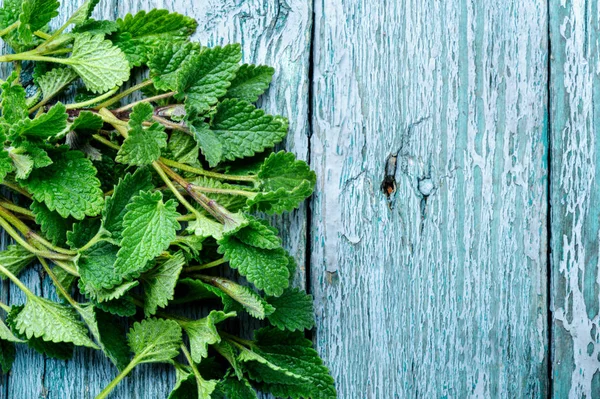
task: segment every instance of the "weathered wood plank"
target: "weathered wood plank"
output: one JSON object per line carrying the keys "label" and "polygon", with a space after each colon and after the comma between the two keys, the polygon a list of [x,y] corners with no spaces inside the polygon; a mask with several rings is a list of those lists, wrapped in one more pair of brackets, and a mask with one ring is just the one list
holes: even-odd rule
{"label": "weathered wood plank", "polygon": [[[112,19],[130,12],[134,13],[142,9],[165,8],[196,18],[200,24],[195,38],[208,45],[240,42],[243,46],[245,62],[263,63],[274,66],[277,70],[272,88],[262,100],[262,107],[271,112],[285,115],[290,118],[290,132],[285,147],[296,153],[299,158],[308,160],[308,67],[312,13],[311,5],[307,2],[299,1],[280,2],[276,0],[254,0],[241,3],[232,1],[197,4],[191,0],[142,2],[130,1],[102,0],[98,7],[96,17]],[[116,374],[116,370],[101,353],[88,350],[77,350],[74,360],[67,362],[45,359],[29,350],[20,349],[17,361],[9,379],[1,381],[5,387],[0,394],[10,398],[93,398]],[[135,370],[114,392],[114,397],[127,398],[158,398],[165,397],[174,383],[174,374],[169,367],[145,365]],[[296,279],[297,286],[305,283],[304,265],[306,245],[306,210],[302,209],[283,218],[277,225],[285,233],[285,245],[301,266]],[[55,298],[54,288],[47,277],[41,285],[39,271],[29,271],[23,281],[29,286],[38,289],[36,293]],[[62,3],[61,14],[63,19],[84,0]],[[10,303],[24,303],[24,298],[14,289],[10,299]],[[3,296],[8,289],[2,289]]]}
{"label": "weathered wood plank", "polygon": [[552,296],[553,398],[600,398],[600,321],[599,317],[600,295],[599,240],[600,195],[598,171],[600,167],[600,147],[597,142],[597,129],[600,122],[600,82],[597,77],[600,72],[600,1],[573,0],[550,3],[551,67],[551,121],[551,198],[552,220],[551,225],[552,249],[551,268]]}
{"label": "weathered wood plank", "polygon": [[[318,175],[318,189],[313,201],[311,288],[317,302],[316,344],[336,379],[340,398],[469,397],[545,397],[547,390],[546,265],[547,137],[546,114],[547,66],[546,1],[445,1],[317,0],[315,8],[313,133],[311,137],[311,162]],[[380,188],[387,169],[390,194],[389,201]]]}

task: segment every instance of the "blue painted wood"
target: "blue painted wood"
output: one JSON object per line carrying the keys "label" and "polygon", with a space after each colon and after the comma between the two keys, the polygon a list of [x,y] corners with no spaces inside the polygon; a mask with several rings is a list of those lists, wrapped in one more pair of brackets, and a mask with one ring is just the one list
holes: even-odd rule
{"label": "blue painted wood", "polygon": [[546,1],[315,0],[315,19],[311,163],[318,175],[318,188],[312,203],[310,284],[317,303],[316,346],[333,372],[341,398],[544,398],[548,391],[546,236],[547,198],[547,5]]}
{"label": "blue painted wood", "polygon": [[600,1],[569,1],[553,2],[550,9],[551,59],[551,128],[552,148],[551,167],[552,175],[551,196],[552,218],[552,283],[553,391],[553,398],[600,398],[600,278],[599,255],[600,225],[600,146],[598,142],[598,128],[600,121],[600,82],[598,78],[600,71]]}

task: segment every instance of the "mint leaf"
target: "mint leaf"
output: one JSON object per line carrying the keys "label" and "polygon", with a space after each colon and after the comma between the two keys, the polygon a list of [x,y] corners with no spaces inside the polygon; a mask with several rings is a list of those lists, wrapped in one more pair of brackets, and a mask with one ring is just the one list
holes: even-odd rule
{"label": "mint leaf", "polygon": [[147,169],[140,168],[133,174],[127,173],[118,183],[114,188],[113,194],[105,199],[105,207],[102,212],[103,227],[111,233],[113,239],[120,241],[123,229],[123,219],[126,213],[126,207],[131,201],[133,197],[138,195],[142,191],[147,191],[153,188],[151,180],[151,176]]}
{"label": "mint leaf", "polygon": [[164,308],[174,297],[174,293],[176,284],[183,267],[186,262],[181,250],[167,259],[158,263],[155,267],[141,276],[141,282],[144,295],[144,312],[147,317],[154,315],[159,307]]}
{"label": "mint leaf", "polygon": [[42,92],[44,100],[52,98],[61,92],[78,77],[77,73],[71,68],[61,68],[57,67],[50,70],[43,75],[36,78],[34,80]]}
{"label": "mint leaf", "polygon": [[263,328],[255,333],[256,343],[252,350],[243,348],[238,360],[244,362],[250,378],[263,384],[260,387],[278,397],[328,399],[337,397],[333,379],[329,374],[329,370],[323,364],[317,353],[312,347],[312,342],[304,337],[302,332],[286,332],[271,328]]}
{"label": "mint leaf", "polygon": [[66,219],[54,211],[49,210],[44,204],[34,200],[30,206],[31,211],[34,213],[36,223],[40,226],[44,236],[56,245],[62,245],[66,243],[67,233],[72,227],[74,221],[70,218]]}
{"label": "mint leaf", "polygon": [[105,312],[121,317],[130,317],[136,315],[137,311],[136,305],[132,301],[131,297],[127,296],[124,296],[117,299],[103,302],[94,302],[95,306]]}
{"label": "mint leaf", "polygon": [[314,315],[313,300],[312,296],[296,288],[288,288],[280,297],[266,297],[267,302],[275,308],[274,312],[268,315],[268,319],[271,324],[282,330],[285,329],[292,331],[298,330],[311,329],[314,325]]}
{"label": "mint leaf", "polygon": [[230,299],[238,303],[252,316],[261,320],[274,311],[275,309],[267,302],[249,287],[243,286],[226,279],[216,277],[212,277],[212,283],[219,289],[215,290],[213,287],[212,292],[220,296],[227,311],[232,308],[231,303],[227,303]]}
{"label": "mint leaf", "polygon": [[11,125],[19,122],[24,119],[28,118],[28,109],[26,101],[26,94],[24,88],[20,85],[12,85],[18,78],[18,74],[14,71],[1,86],[2,90],[2,116],[5,122]]}
{"label": "mint leaf", "polygon": [[223,147],[223,160],[234,160],[238,158],[249,157],[272,147],[283,139],[287,133],[288,123],[286,119],[267,115],[263,111],[244,101],[229,99],[219,103],[211,124],[211,129],[217,136]]}
{"label": "mint leaf", "polygon": [[190,132],[197,143],[210,167],[215,167],[221,160],[223,156],[223,146],[214,132],[210,130],[209,125],[203,121],[194,121],[189,124]]}
{"label": "mint leaf", "polygon": [[196,376],[192,373],[185,370],[180,367],[176,367],[176,375],[177,379],[176,384],[168,399],[188,399],[192,398],[205,399],[211,399],[213,398],[212,394],[215,388],[217,382],[213,380],[205,380],[200,376]]}
{"label": "mint leaf", "polygon": [[175,97],[179,100],[185,100],[185,106],[188,116],[192,117],[196,114],[206,112],[208,108],[217,103],[219,97],[225,95],[232,79],[234,78],[241,59],[241,48],[238,44],[207,49],[199,54],[194,54],[180,69],[177,80],[177,93]]}
{"label": "mint leaf", "polygon": [[178,285],[176,286],[175,297],[172,303],[175,304],[182,304],[205,299],[213,299],[217,297],[213,290],[213,287],[199,280],[195,280],[190,278],[183,278],[178,281]]}
{"label": "mint leaf", "polygon": [[215,325],[229,318],[237,316],[235,312],[226,313],[221,311],[211,311],[207,317],[197,320],[178,321],[180,325],[189,337],[191,355],[194,362],[199,363],[208,356],[208,345],[212,345],[221,341],[221,338]]}
{"label": "mint leaf", "polygon": [[44,298],[28,295],[28,299],[23,309],[15,318],[15,325],[20,334],[25,334],[29,340],[33,337],[56,343],[63,342],[72,343],[78,346],[86,346],[92,348],[98,348],[88,337],[89,332],[84,323],[81,322],[72,307],[56,303]]}
{"label": "mint leaf", "polygon": [[96,176],[96,170],[89,159],[85,159],[82,153],[78,151],[69,151],[58,154],[55,158],[53,164],[47,167],[34,170],[27,179],[19,181],[27,190],[31,192],[36,200],[42,202],[52,211],[56,210],[62,217],[72,216],[76,219],[80,220],[86,216],[94,216],[100,213],[103,203],[103,194],[100,188],[100,183]]}
{"label": "mint leaf", "polygon": [[134,288],[131,282],[129,287],[122,287],[118,292],[112,293],[111,288],[119,285],[122,281],[121,275],[116,273],[114,269],[114,265],[116,261],[119,247],[107,241],[103,241],[96,244],[86,251],[81,254],[78,264],[78,270],[81,277],[80,285],[87,296],[96,299],[100,302],[113,299],[118,296],[119,293],[123,294],[128,291],[124,288]]}
{"label": "mint leaf", "polygon": [[59,1],[53,0],[24,0],[22,3],[22,11],[19,18],[20,24],[18,30],[20,38],[24,42],[29,44],[33,43],[34,35],[32,33],[43,28],[50,22],[52,18],[58,16]]}
{"label": "mint leaf", "polygon": [[[6,249],[0,251],[0,265],[4,266],[11,273],[16,276],[17,276],[36,259],[36,256],[26,249],[16,243],[11,245],[8,245]],[[0,277],[3,281],[8,277],[1,273],[0,272]]]}
{"label": "mint leaf", "polygon": [[44,139],[55,136],[64,131],[67,125],[67,120],[68,116],[65,107],[62,103],[57,103],[46,113],[40,115],[33,119],[25,118],[13,125],[10,130],[10,136],[14,139],[20,136],[24,136]]}
{"label": "mint leaf", "polygon": [[197,23],[193,19],[176,13],[170,13],[166,10],[159,10],[155,9],[149,12],[143,11],[138,12],[134,17],[130,13],[123,19],[117,19],[118,31],[111,40],[126,54],[127,58],[132,66],[139,66],[147,62],[149,54],[154,50],[162,48],[172,43],[183,42],[196,31]]}
{"label": "mint leaf", "polygon": [[140,103],[134,107],[130,118],[128,136],[123,143],[117,155],[117,162],[141,166],[149,164],[157,160],[161,154],[161,149],[167,147],[167,137],[164,126],[158,123],[154,123],[147,128],[142,127],[144,121],[151,120],[153,113],[153,106],[147,103]]}
{"label": "mint leaf", "polygon": [[257,219],[253,217],[249,217],[249,222],[248,226],[244,227],[235,233],[235,237],[243,243],[257,248],[266,249],[276,249],[281,247],[282,243],[281,239],[277,236],[278,232],[276,228],[272,227],[266,220]]}
{"label": "mint leaf", "polygon": [[78,130],[96,132],[102,128],[104,124],[103,119],[98,115],[89,111],[81,111],[77,117],[75,118],[70,126],[70,130]]}
{"label": "mint leaf", "polygon": [[80,248],[86,245],[99,231],[101,227],[101,222],[97,219],[87,218],[83,220],[72,225],[72,230],[67,232],[67,242],[70,247],[74,249]]}
{"label": "mint leaf", "polygon": [[110,41],[104,39],[104,35],[92,35],[88,33],[76,34],[73,46],[73,51],[71,57],[63,61],[64,64],[70,65],[81,78],[85,84],[87,89],[95,93],[101,93],[109,90],[116,86],[120,86],[123,82],[129,79],[130,73],[130,68],[127,60],[124,54],[116,47],[112,45]]}
{"label": "mint leaf", "polygon": [[24,341],[16,337],[4,323],[0,319],[0,366],[2,373],[6,374],[9,372],[16,357],[15,343],[20,343],[24,342]]}
{"label": "mint leaf", "polygon": [[9,153],[3,149],[1,149],[0,152],[0,182],[4,181],[4,180],[8,173],[9,173],[14,170],[13,162],[11,157]]}
{"label": "mint leaf", "polygon": [[168,362],[173,358],[179,354],[179,349],[182,343],[182,331],[176,321],[150,318],[134,324],[130,330],[128,336],[128,342],[130,347],[134,354],[134,359],[131,361],[135,364],[163,362]]}
{"label": "mint leaf", "polygon": [[258,177],[261,182],[261,188],[265,191],[276,191],[282,188],[291,193],[305,181],[310,182],[313,187],[316,182],[316,175],[310,168],[306,162],[296,159],[293,153],[282,151],[270,154],[265,160],[258,173]]}
{"label": "mint leaf", "polygon": [[258,248],[247,244],[232,236],[226,236],[218,241],[219,246],[218,250],[229,262],[231,267],[238,270],[240,274],[244,276],[259,289],[264,290],[266,294],[271,295],[278,296],[282,294],[284,289],[288,287],[289,283],[289,272],[287,266],[289,261],[285,251],[281,248],[273,250]]}
{"label": "mint leaf", "polygon": [[219,381],[212,396],[213,399],[229,399],[233,398],[238,399],[259,399],[255,391],[250,384],[247,379],[243,378],[239,379],[230,375]]}
{"label": "mint leaf", "polygon": [[235,77],[231,82],[231,86],[229,87],[225,96],[227,98],[234,98],[252,103],[256,102],[269,86],[275,70],[271,67],[262,65],[257,66],[255,65],[244,64],[239,69]]}
{"label": "mint leaf", "polygon": [[149,66],[154,85],[159,90],[172,91],[177,89],[177,76],[181,66],[187,62],[195,55],[200,53],[201,49],[197,43],[185,42],[170,42],[161,47],[153,48],[148,58],[148,66]]}
{"label": "mint leaf", "polygon": [[172,199],[163,204],[163,195],[159,192],[141,192],[139,196],[134,197],[131,202],[126,208],[127,212],[124,217],[123,225],[124,229],[122,236],[121,245],[114,268],[116,272],[124,276],[134,275],[145,268],[147,262],[157,256],[166,249],[175,238],[180,226],[176,219],[181,215],[176,211],[177,203]]}
{"label": "mint leaf", "polygon": [[77,26],[83,24],[89,19],[95,8],[99,2],[99,0],[86,0],[73,14],[69,19],[69,23],[75,24]]}
{"label": "mint leaf", "polygon": [[171,132],[167,146],[167,150],[172,157],[179,162],[189,164],[197,164],[199,151],[198,145],[195,139],[190,134],[175,130]]}

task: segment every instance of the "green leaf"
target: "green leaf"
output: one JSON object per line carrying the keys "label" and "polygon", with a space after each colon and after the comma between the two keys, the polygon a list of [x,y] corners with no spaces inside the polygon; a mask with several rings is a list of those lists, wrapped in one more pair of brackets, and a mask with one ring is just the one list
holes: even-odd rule
{"label": "green leaf", "polygon": [[260,96],[264,93],[269,86],[275,70],[271,67],[262,65],[257,66],[255,65],[244,64],[240,68],[236,75],[235,79],[231,81],[231,85],[227,91],[225,98],[234,98],[252,103],[256,102]]}
{"label": "green leaf", "polygon": [[[210,199],[216,201],[217,203],[231,212],[237,212],[243,209],[246,205],[247,197],[242,195],[222,194],[210,193]],[[234,190],[248,190],[248,186],[235,185],[222,182],[218,180],[202,176],[198,176],[187,180],[191,183],[198,186],[208,188]],[[199,208],[200,212],[205,212],[203,208]]]}
{"label": "green leaf", "polygon": [[172,303],[175,304],[180,304],[192,302],[205,299],[212,299],[217,297],[213,290],[213,287],[199,280],[195,280],[190,278],[184,278],[179,280],[177,286],[176,285],[175,297]]}
{"label": "green leaf", "polygon": [[90,17],[99,1],[100,0],[86,0],[72,15],[69,20],[69,23],[76,24],[74,25],[79,26],[87,21]]}
{"label": "green leaf", "polygon": [[48,166],[53,163],[46,150],[47,148],[43,144],[31,142],[26,140],[20,140],[20,146],[14,151],[19,152],[25,152],[33,162],[33,168],[40,168]]}
{"label": "green leaf", "polygon": [[15,343],[21,343],[26,342],[16,337],[6,325],[0,319],[0,368],[2,369],[2,373],[6,374],[9,372],[16,357]]}
{"label": "green leaf", "polygon": [[214,311],[213,309],[207,317],[197,320],[180,321],[179,323],[188,336],[190,341],[190,349],[192,358],[194,362],[199,363],[208,356],[208,345],[212,345],[221,341],[221,338],[215,325],[229,318],[237,316],[235,312],[226,313],[221,311]]}
{"label": "green leaf", "polygon": [[252,350],[243,348],[238,360],[244,362],[250,378],[262,383],[261,388],[278,397],[328,399],[337,397],[333,379],[316,352],[312,347],[312,342],[304,337],[302,332],[288,332],[266,327],[257,331],[255,337],[257,341]]}
{"label": "green leaf", "polygon": [[133,302],[132,298],[128,296],[124,296],[117,299],[103,302],[94,302],[95,306],[105,312],[121,317],[130,317],[136,315],[137,311],[137,307]]}
{"label": "green leaf", "polygon": [[72,230],[67,232],[67,242],[70,247],[74,249],[80,248],[86,245],[99,231],[101,227],[101,221],[97,219],[87,218],[79,222],[73,223]]}
{"label": "green leaf", "polygon": [[12,161],[15,171],[15,175],[17,179],[26,179],[31,173],[34,167],[34,161],[30,156],[18,153],[12,149],[9,155]]}
{"label": "green leaf", "polygon": [[179,350],[182,343],[182,331],[176,321],[150,318],[134,324],[128,335],[128,339],[129,345],[134,354],[134,358],[132,361],[136,364],[146,363],[167,362],[179,354]]}
{"label": "green leaf", "polygon": [[159,307],[164,308],[174,297],[174,292],[179,276],[186,261],[181,251],[179,251],[164,261],[159,262],[155,267],[141,276],[141,282],[144,295],[144,312],[147,317],[154,315]]}
{"label": "green leaf", "polygon": [[12,125],[17,123],[24,119],[28,119],[28,109],[26,101],[26,94],[24,88],[18,84],[12,85],[18,78],[17,72],[13,72],[6,81],[1,85],[2,91],[2,117],[8,124]]}
{"label": "green leaf", "polygon": [[[12,244],[0,252],[0,264],[7,269],[14,275],[17,276],[36,259],[36,256],[26,249],[17,244]],[[3,273],[0,273],[0,278],[4,281],[7,277]]]}
{"label": "green leaf", "polygon": [[239,352],[240,351],[226,340],[222,340],[222,341],[213,345],[214,349],[229,362],[236,377],[240,380],[244,379],[243,375],[244,371],[243,366],[237,359]]}
{"label": "green leaf", "polygon": [[211,129],[217,136],[223,147],[223,160],[234,160],[238,158],[249,157],[272,147],[283,139],[287,133],[288,123],[285,118],[266,115],[263,110],[257,109],[252,105],[244,101],[229,99],[220,103],[217,107],[217,111],[212,120]]}
{"label": "green leaf", "polygon": [[108,35],[117,31],[119,27],[115,21],[103,20],[97,20],[90,18],[85,22],[75,27],[72,32],[77,33],[87,32],[93,35],[99,34]]}
{"label": "green leaf", "polygon": [[98,115],[89,111],[81,111],[77,117],[75,118],[70,126],[70,130],[79,130],[96,132],[102,128],[104,124],[103,119]]}
{"label": "green leaf", "polygon": [[67,125],[67,119],[68,117],[65,106],[61,103],[57,103],[46,113],[40,115],[33,119],[25,118],[13,125],[10,130],[9,134],[13,139],[22,136],[44,139],[55,136],[64,131]]}
{"label": "green leaf", "polygon": [[259,289],[264,290],[266,294],[271,295],[278,296],[282,294],[284,289],[288,287],[289,283],[289,272],[287,266],[289,261],[285,251],[281,248],[273,250],[258,248],[247,244],[232,236],[226,236],[218,241],[219,245],[218,251],[229,261],[231,267],[238,270],[240,274],[246,277],[248,281],[255,285]]}
{"label": "green leaf", "polygon": [[32,43],[34,38],[33,32],[44,28],[52,19],[58,15],[59,2],[55,0],[24,0],[22,3],[22,11],[19,18],[20,24],[18,29],[20,38],[24,43]]}
{"label": "green leaf", "polygon": [[288,288],[280,297],[266,297],[267,302],[275,308],[274,312],[268,315],[268,319],[271,324],[282,330],[285,329],[292,331],[298,330],[311,329],[314,325],[314,315],[313,300],[312,296],[296,288]]}
{"label": "green leaf", "polygon": [[119,298],[132,288],[137,285],[137,281],[127,282],[121,285],[123,280],[122,276],[115,271],[114,266],[117,259],[117,255],[119,247],[107,241],[103,241],[94,245],[89,249],[81,254],[78,264],[78,270],[81,277],[80,285],[83,289],[83,293],[99,302],[107,301]]}
{"label": "green leaf", "polygon": [[185,42],[169,42],[162,46],[154,48],[148,58],[148,63],[153,81],[154,85],[158,90],[169,91],[173,91],[177,89],[177,75],[182,65],[189,61],[195,55],[200,53],[201,49],[197,43]]}
{"label": "green leaf", "polygon": [[66,243],[66,238],[67,232],[72,228],[73,220],[69,218],[66,219],[54,211],[49,210],[44,204],[34,200],[29,207],[34,214],[36,223],[40,226],[44,236],[56,245],[62,245]]}
{"label": "green leaf", "polygon": [[204,399],[212,399],[212,394],[215,388],[217,382],[213,380],[205,380],[200,376],[196,376],[192,373],[179,367],[176,367],[176,378],[177,376],[176,384],[168,399],[189,399],[193,398]]}
{"label": "green leaf", "polygon": [[28,299],[23,309],[15,318],[15,325],[19,332],[26,335],[28,339],[33,337],[56,343],[63,342],[69,342],[79,346],[85,346],[97,349],[98,347],[92,342],[88,336],[89,332],[84,323],[80,321],[77,314],[71,306],[61,304],[39,297],[29,294]]}
{"label": "green leaf", "polygon": [[250,384],[247,379],[243,378],[239,379],[230,375],[219,381],[213,394],[211,399],[259,399],[255,391]]}
{"label": "green leaf", "polygon": [[46,341],[41,338],[30,337],[28,340],[25,334],[20,334],[17,329],[15,324],[15,320],[19,314],[20,314],[24,307],[23,305],[13,305],[6,319],[6,323],[17,337],[23,340],[27,339],[27,345],[39,353],[51,358],[54,358],[62,360],[68,360],[73,357],[74,345],[71,343],[62,342],[56,343],[50,341]]}
{"label": "green leaf", "polygon": [[226,301],[231,299],[238,303],[252,316],[261,320],[273,312],[275,309],[259,295],[250,288],[245,286],[240,285],[229,280],[217,277],[212,277],[211,281],[218,289],[216,291],[213,287],[213,292],[220,296],[223,301],[226,310],[231,307]]}
{"label": "green leaf", "polygon": [[249,209],[256,211],[264,212],[270,215],[275,214],[280,214],[287,211],[291,211],[299,207],[302,202],[312,195],[314,188],[314,184],[307,180],[303,180],[301,184],[291,191],[287,191],[284,187],[280,188],[275,191],[260,192],[255,196],[247,199],[247,205]]}
{"label": "green leaf", "polygon": [[115,323],[113,318],[108,314],[98,309],[92,304],[82,305],[80,314],[90,329],[97,343],[105,354],[121,372],[127,365],[130,359],[130,352],[127,344],[125,335],[118,323]]}
{"label": "green leaf", "polygon": [[309,181],[312,189],[316,182],[316,175],[310,168],[306,162],[296,159],[293,153],[282,151],[271,154],[265,161],[258,172],[258,177],[261,182],[261,190],[274,192],[282,188],[291,193],[305,181]]}
{"label": "green leaf", "polygon": [[141,192],[139,196],[134,197],[131,202],[126,208],[127,212],[124,217],[123,225],[124,229],[122,236],[121,245],[115,265],[115,271],[124,276],[134,275],[142,270],[147,262],[160,254],[167,249],[176,236],[176,232],[181,228],[176,219],[181,215],[176,211],[177,203],[172,199],[163,204],[161,192]]}
{"label": "green leaf", "polygon": [[183,42],[196,30],[197,24],[194,19],[175,13],[170,13],[166,10],[155,9],[149,12],[141,11],[134,16],[129,14],[123,19],[118,19],[117,22],[119,29],[117,33],[112,39],[117,46],[126,54],[127,58],[132,66],[139,66],[147,62],[149,54],[154,50],[162,48],[172,43]]}
{"label": "green leaf", "polygon": [[78,77],[77,73],[72,69],[67,67],[67,68],[58,67],[50,70],[43,75],[34,79],[36,84],[38,85],[42,92],[44,99],[50,99],[61,92]]}
{"label": "green leaf", "polygon": [[35,169],[26,180],[20,181],[21,185],[31,192],[35,200],[42,202],[52,211],[56,210],[62,217],[72,216],[76,219],[80,220],[86,216],[95,216],[101,212],[104,200],[99,181],[96,177],[96,170],[90,161],[79,151],[67,151],[57,155],[52,165],[44,168]]}
{"label": "green leaf", "polygon": [[62,268],[56,265],[52,270],[56,278],[57,278],[58,284],[56,282],[52,281],[53,284],[57,290],[57,296],[61,301],[66,302],[67,298],[63,295],[58,286],[59,283],[68,293],[71,293],[75,284],[77,280],[77,277],[67,272]]}
{"label": "green leaf", "polygon": [[76,34],[73,46],[73,51],[71,57],[64,60],[64,63],[70,65],[81,78],[85,84],[87,89],[95,93],[102,93],[122,84],[123,82],[128,80],[130,75],[130,68],[127,59],[121,50],[113,45],[109,40],[104,40],[104,35],[92,35],[88,33]]}
{"label": "green leaf", "polygon": [[167,147],[167,136],[163,125],[155,122],[151,126],[144,128],[142,123],[151,119],[153,112],[153,107],[148,103],[140,103],[134,107],[130,117],[128,137],[124,141],[120,149],[116,158],[117,162],[140,166],[149,164],[157,160],[161,154],[161,149]]}
{"label": "green leaf", "polygon": [[0,153],[0,182],[4,181],[4,180],[8,173],[10,173],[14,168],[12,159],[7,151],[1,148]]}
{"label": "green leaf", "polygon": [[122,237],[123,225],[123,219],[126,213],[126,207],[131,201],[133,197],[138,195],[142,191],[147,191],[152,189],[151,175],[147,169],[141,168],[136,170],[134,174],[127,173],[117,184],[114,188],[113,194],[105,199],[105,206],[102,212],[103,227],[110,232],[113,239],[120,241]]}
{"label": "green leaf", "polygon": [[191,118],[196,114],[205,112],[213,105],[226,93],[231,81],[239,67],[239,63],[241,59],[241,48],[239,44],[207,49],[200,53],[192,56],[187,63],[182,65],[178,74],[177,85],[177,93],[175,97],[179,100],[185,100],[185,106],[187,114]]}
{"label": "green leaf", "polygon": [[243,243],[257,248],[268,249],[277,249],[281,247],[282,243],[281,239],[279,238],[277,229],[273,227],[265,220],[258,219],[248,216],[249,224],[234,234],[236,238]]}
{"label": "green leaf", "polygon": [[223,146],[214,132],[210,130],[209,125],[203,121],[194,121],[189,124],[190,132],[197,143],[210,167],[214,167],[221,161],[223,154]]}

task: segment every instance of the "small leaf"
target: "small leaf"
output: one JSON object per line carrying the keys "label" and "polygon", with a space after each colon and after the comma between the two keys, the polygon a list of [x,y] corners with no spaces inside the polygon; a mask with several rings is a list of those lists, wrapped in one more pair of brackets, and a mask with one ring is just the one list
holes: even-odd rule
{"label": "small leaf", "polygon": [[56,245],[62,245],[66,243],[66,239],[67,231],[71,229],[74,221],[70,218],[65,219],[60,215],[57,212],[49,210],[44,204],[34,200],[30,206],[31,211],[34,213],[36,223],[40,226],[44,236]]}
{"label": "small leaf", "polygon": [[279,296],[289,284],[289,272],[287,266],[289,261],[285,251],[281,248],[273,250],[258,248],[247,244],[232,236],[226,236],[218,241],[219,245],[218,251],[229,261],[231,267],[238,270],[240,274],[244,276],[259,289],[263,290],[269,295]]}
{"label": "small leaf", "polygon": [[223,154],[223,147],[219,139],[213,131],[211,131],[208,124],[202,121],[196,121],[189,123],[189,129],[207,161],[210,167],[214,167],[221,161]]}
{"label": "small leaf", "polygon": [[104,39],[104,35],[92,35],[88,33],[76,34],[73,47],[73,51],[71,57],[62,61],[66,64],[70,65],[82,79],[85,84],[87,89],[95,93],[102,93],[122,84],[123,82],[128,80],[130,75],[130,68],[127,60],[123,52],[116,47],[109,41]]}
{"label": "small leaf", "polygon": [[21,85],[13,84],[18,78],[18,74],[14,71],[1,86],[2,90],[2,117],[8,124],[12,125],[17,123],[24,119],[28,118],[28,109],[26,101],[26,94],[24,89]]}
{"label": "small leaf", "polygon": [[249,221],[248,226],[244,227],[235,233],[235,237],[242,242],[248,245],[263,249],[276,249],[281,247],[282,243],[281,239],[277,236],[278,232],[274,227],[270,226],[266,220],[257,219],[253,217],[248,217]]}
{"label": "small leaf", "polygon": [[275,309],[259,295],[250,288],[245,286],[240,285],[229,280],[217,277],[212,277],[212,283],[219,289],[215,290],[213,287],[213,292],[220,296],[224,304],[226,309],[231,308],[227,302],[229,300],[233,300],[238,303],[252,316],[261,320],[273,312]]}
{"label": "small leaf", "polygon": [[243,101],[228,98],[219,104],[211,124],[211,129],[223,145],[223,160],[234,160],[238,158],[249,157],[272,147],[283,139],[287,133],[289,122],[284,118],[266,115],[263,110],[257,109],[252,105]]}
{"label": "small leaf", "polygon": [[77,73],[71,68],[62,68],[57,67],[50,70],[43,75],[35,78],[35,82],[41,89],[44,99],[50,99],[61,92],[78,77]]}
{"label": "small leaf", "polygon": [[141,282],[144,294],[144,312],[147,317],[154,315],[159,307],[163,308],[167,306],[168,302],[174,298],[174,291],[180,274],[185,263],[185,259],[181,251],[179,251],[166,260],[158,263],[155,267],[141,276]]}
{"label": "small leaf", "polygon": [[182,343],[182,331],[176,321],[150,318],[134,324],[130,330],[128,336],[128,342],[130,347],[134,354],[133,362],[136,364],[146,363],[167,362],[179,354],[179,350]]}
{"label": "small leaf", "polygon": [[179,323],[188,336],[190,341],[190,345],[191,355],[194,362],[199,363],[208,356],[208,345],[212,345],[221,341],[221,337],[217,331],[216,325],[226,319],[237,316],[235,312],[226,313],[221,311],[214,311],[213,309],[207,317],[198,320],[180,321]]}
{"label": "small leaf", "polygon": [[65,106],[61,103],[57,103],[46,113],[40,115],[33,119],[25,118],[11,127],[9,134],[12,138],[16,138],[22,136],[44,139],[55,136],[64,131],[67,125],[67,119],[68,117]]}
{"label": "small leaf", "polygon": [[179,100],[185,100],[185,106],[188,117],[192,118],[197,114],[207,111],[209,107],[217,103],[218,99],[226,93],[231,80],[235,77],[235,73],[239,67],[238,63],[241,59],[241,48],[239,44],[220,47],[213,47],[191,57],[188,62],[182,65],[178,75],[177,88],[178,93],[175,97]]}
{"label": "small leaf", "polygon": [[128,137],[124,141],[116,157],[117,162],[141,166],[149,164],[157,160],[161,154],[161,149],[167,147],[167,136],[164,125],[155,122],[151,126],[144,128],[142,124],[144,121],[151,120],[153,109],[152,105],[145,103],[140,103],[134,107],[130,117]]}
{"label": "small leaf", "polygon": [[64,218],[72,216],[76,219],[81,220],[86,216],[95,216],[101,212],[103,204],[103,194],[100,188],[100,183],[96,176],[96,170],[88,159],[84,158],[83,153],[76,151],[67,151],[56,156],[52,165],[34,170],[27,179],[20,182],[33,196],[37,201],[44,202],[48,209],[55,210]]}
{"label": "small leaf", "polygon": [[200,53],[200,47],[197,43],[185,42],[169,42],[162,46],[153,49],[149,56],[148,63],[153,81],[155,87],[159,90],[172,91],[177,89],[177,75],[182,65],[189,61],[195,55]]}
{"label": "small leaf", "polygon": [[0,151],[0,182],[3,182],[8,173],[9,173],[14,170],[13,163],[12,159],[7,151],[2,148]]}
{"label": "small leaf", "polygon": [[229,87],[225,96],[227,98],[234,98],[252,103],[256,102],[269,86],[275,70],[271,67],[262,65],[257,66],[255,65],[243,64],[236,74],[236,76],[231,82],[231,86]]}
{"label": "small leaf", "polygon": [[275,308],[274,312],[268,315],[268,319],[271,324],[282,330],[285,329],[292,331],[298,330],[311,329],[314,325],[314,315],[313,300],[312,296],[296,288],[289,288],[279,297],[266,297],[267,302]]}
{"label": "small leaf", "polygon": [[[17,276],[36,259],[36,256],[26,249],[17,244],[12,244],[0,252],[0,265],[8,269],[11,274]],[[3,273],[0,273],[0,278],[4,281],[7,277]]]}
{"label": "small leaf", "polygon": [[32,33],[43,28],[50,22],[52,18],[58,16],[59,1],[53,0],[24,0],[22,3],[22,11],[19,18],[20,24],[18,28],[20,39],[26,43],[33,43],[34,35]]}
{"label": "small leaf", "polygon": [[230,375],[223,378],[225,379],[220,380],[216,387],[215,391],[212,396],[213,399],[229,399],[233,398],[238,399],[258,399],[258,396],[246,378],[239,379]]}
{"label": "small leaf", "polygon": [[122,236],[121,245],[114,268],[116,272],[125,278],[140,272],[145,268],[147,262],[157,256],[166,249],[175,238],[180,226],[176,219],[181,215],[176,211],[177,204],[174,200],[170,200],[163,204],[161,192],[141,192],[139,196],[134,197],[131,202],[126,208],[127,212],[124,217],[123,225],[124,229]]}

